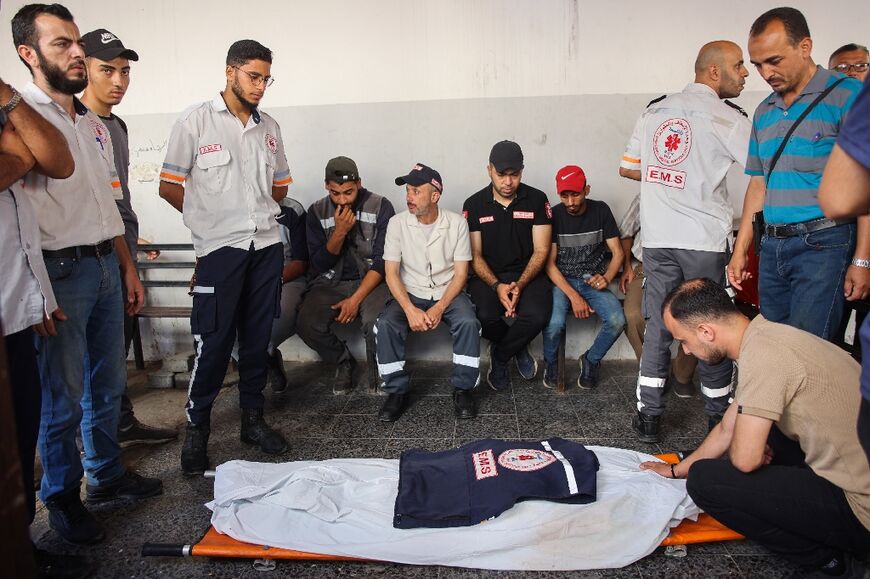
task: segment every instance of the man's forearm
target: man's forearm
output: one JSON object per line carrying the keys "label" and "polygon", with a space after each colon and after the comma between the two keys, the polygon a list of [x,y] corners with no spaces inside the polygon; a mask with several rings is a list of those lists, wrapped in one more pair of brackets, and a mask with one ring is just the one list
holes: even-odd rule
{"label": "man's forearm", "polygon": [[360,285],[351,297],[352,297],[361,303],[383,280],[383,276],[379,273],[373,270],[369,270],[361,281]]}
{"label": "man's forearm", "polygon": [[282,272],[282,282],[287,283],[296,279],[304,275],[308,268],[308,261],[294,260],[285,265]]}
{"label": "man's forearm", "polygon": [[327,251],[331,254],[337,256],[340,254],[346,237],[346,233],[341,233],[338,229],[334,229],[325,246]]}
{"label": "man's forearm", "polygon": [[415,307],[411,301],[408,293],[398,273],[393,273],[388,270],[385,275],[385,279],[392,296],[400,306],[406,313],[412,308]]}
{"label": "man's forearm", "polygon": [[0,190],[4,190],[21,179],[25,175],[29,172],[30,168],[27,162],[16,155],[0,152]]}
{"label": "man's forearm", "polygon": [[[34,156],[38,171],[51,178],[62,179],[69,177],[73,173],[75,166],[74,161],[64,136],[58,129],[33,109],[22,99],[19,103],[7,116],[9,122],[15,129],[18,135]],[[12,98],[12,92],[9,86],[0,80],[0,104],[5,104]]]}
{"label": "man's forearm", "polygon": [[113,240],[113,244],[121,271],[126,274],[132,271],[132,273],[137,274],[136,267],[131,255],[129,249],[123,236],[116,236]]}
{"label": "man's forearm", "polygon": [[446,289],[444,293],[437,303],[440,304],[443,309],[446,310],[452,302],[462,291],[467,281],[467,274],[465,275],[455,275]]}
{"label": "man's forearm", "polygon": [[184,188],[182,185],[165,181],[161,181],[159,185],[159,195],[164,199],[172,206],[180,212],[183,212],[184,194]]}
{"label": "man's forearm", "polygon": [[622,265],[623,271],[629,271],[632,267],[632,254],[631,250],[633,245],[633,237],[620,238],[620,244],[622,248],[623,252],[623,256]]}
{"label": "man's forearm", "polygon": [[481,279],[487,286],[491,286],[500,280],[498,278],[493,272],[486,261],[482,256],[474,256],[472,260],[472,266],[477,277]]}
{"label": "man's forearm", "polygon": [[759,185],[754,179],[764,179],[760,177],[753,177],[749,185],[744,199],[744,203],[740,226],[737,237],[735,241],[735,252],[739,252],[745,254],[748,250],[752,242],[753,232],[753,219],[755,214],[763,209],[765,190],[763,183]]}
{"label": "man's forearm", "polygon": [[530,259],[525,269],[516,283],[522,290],[534,279],[540,274],[546,262],[548,256],[549,248],[548,246],[545,250],[535,250]]}

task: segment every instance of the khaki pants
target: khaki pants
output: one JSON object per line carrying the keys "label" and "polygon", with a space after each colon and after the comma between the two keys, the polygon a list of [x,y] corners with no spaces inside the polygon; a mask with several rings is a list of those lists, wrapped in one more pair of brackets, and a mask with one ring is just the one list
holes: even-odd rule
{"label": "khaki pants", "polygon": [[[638,263],[635,269],[635,278],[628,286],[624,301],[624,310],[626,321],[626,327],[625,332],[638,360],[641,359],[644,335],[646,323],[642,313],[642,303],[644,274],[642,263]],[[686,354],[680,346],[676,358],[672,365],[672,371],[678,382],[686,384],[692,382],[697,363],[697,359],[693,356]]]}

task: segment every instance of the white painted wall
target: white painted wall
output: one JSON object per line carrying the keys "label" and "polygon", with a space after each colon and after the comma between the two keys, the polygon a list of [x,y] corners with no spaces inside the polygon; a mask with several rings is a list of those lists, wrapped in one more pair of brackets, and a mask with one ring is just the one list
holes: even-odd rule
{"label": "white painted wall", "polygon": [[[447,189],[442,205],[458,211],[465,197],[486,184],[485,166],[490,145],[506,137],[520,142],[526,154],[525,181],[548,192],[555,203],[552,177],[563,164],[578,163],[586,169],[595,197],[608,201],[618,219],[637,190],[634,183],[619,178],[615,169],[636,118],[651,97],[678,91],[691,80],[694,57],[703,42],[724,37],[744,45],[754,17],[781,2],[740,0],[652,3],[639,1],[595,2],[588,0],[263,0],[245,5],[237,1],[213,0],[207,3],[176,0],[74,0],[66,2],[83,32],[104,26],[140,54],[129,92],[117,110],[131,128],[131,190],[144,238],[167,242],[190,241],[179,215],[157,196],[156,175],[173,119],[189,104],[211,98],[222,86],[227,46],[239,38],[255,38],[274,51],[273,75],[277,78],[262,106],[281,122],[295,181],[290,194],[306,205],[322,195],[322,170],[327,159],[341,153],[357,159],[366,186],[390,197],[401,211],[404,193],[391,180],[419,160],[440,169]],[[816,61],[825,65],[830,52],[847,41],[867,44],[870,25],[866,0],[800,1],[790,3],[806,14],[814,38]],[[24,1],[4,1],[0,7],[0,76],[17,86],[30,78],[13,50],[8,22]],[[144,336],[150,355],[160,357],[189,343],[189,326],[182,320],[146,323]],[[751,70],[745,93],[736,101],[750,112],[767,91],[767,85]],[[592,340],[591,322],[571,332],[570,344],[582,349]],[[288,358],[312,358],[312,354],[294,338],[284,348]],[[154,303],[182,303],[185,294],[169,290],[152,295]],[[739,212],[744,181],[738,173],[731,188]],[[623,338],[611,354],[617,357],[632,357]],[[425,355],[446,355],[448,346],[442,340]]]}

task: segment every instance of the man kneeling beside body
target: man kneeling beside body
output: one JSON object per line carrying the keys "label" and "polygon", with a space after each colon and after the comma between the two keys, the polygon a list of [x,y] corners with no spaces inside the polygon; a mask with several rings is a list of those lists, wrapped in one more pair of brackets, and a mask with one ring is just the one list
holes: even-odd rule
{"label": "man kneeling beside body", "polygon": [[396,185],[406,185],[406,199],[408,210],[392,217],[388,224],[383,254],[386,280],[392,295],[376,324],[378,370],[384,381],[388,397],[379,414],[380,421],[390,422],[397,420],[404,410],[410,377],[405,370],[405,343],[409,328],[417,333],[435,329],[443,319],[448,325],[453,339],[453,378],[455,414],[459,418],[473,418],[476,412],[471,392],[479,380],[480,325],[468,296],[463,292],[472,255],[467,224],[463,216],[437,207],[443,188],[440,173],[424,165],[418,163],[408,175],[396,178]]}
{"label": "man kneeling beside body", "polygon": [[657,462],[644,462],[640,468],[653,470],[664,477],[687,478],[687,491],[698,506],[725,525],[798,564],[826,575],[860,576],[860,563],[854,558],[870,551],[870,469],[854,428],[860,403],[858,384],[859,366],[847,353],[832,344],[799,329],[765,320],[761,315],[750,321],[738,311],[722,287],[707,278],[685,281],[667,296],[661,309],[665,325],[686,351],[713,364],[727,357],[740,364],[736,396],[719,425],[715,426],[699,448],[675,467]]}

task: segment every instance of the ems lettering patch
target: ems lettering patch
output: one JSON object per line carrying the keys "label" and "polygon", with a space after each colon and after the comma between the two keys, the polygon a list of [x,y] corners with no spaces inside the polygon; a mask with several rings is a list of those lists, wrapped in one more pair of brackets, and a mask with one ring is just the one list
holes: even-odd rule
{"label": "ems lettering patch", "polygon": [[552,455],[541,450],[533,449],[510,449],[501,453],[498,458],[498,464],[509,469],[522,472],[528,472],[542,469],[555,462],[556,458]]}
{"label": "ems lettering patch", "polygon": [[476,479],[481,480],[486,478],[498,476],[498,473],[493,450],[489,449],[487,450],[474,453],[473,452],[472,459],[474,466]]}
{"label": "ems lettering patch", "polygon": [[276,137],[266,132],[265,138],[265,142],[268,149],[274,154],[276,154],[278,146],[277,139]]}
{"label": "ems lettering patch", "polygon": [[652,165],[648,165],[646,173],[646,182],[657,183],[671,188],[684,189],[686,180],[686,174],[685,172]]}
{"label": "ems lettering patch", "polygon": [[667,119],[660,125],[654,134],[652,146],[654,154],[660,163],[666,166],[673,166],[679,164],[688,156],[692,143],[691,127],[688,121],[682,118]]}
{"label": "ems lettering patch", "polygon": [[492,222],[494,222],[494,216],[483,216],[485,217],[480,217],[479,222],[481,224]]}
{"label": "ems lettering patch", "polygon": [[513,211],[513,219],[534,219],[534,212],[518,211]]}
{"label": "ems lettering patch", "polygon": [[217,152],[222,150],[222,145],[218,143],[214,144],[211,144],[199,147],[199,154],[203,155],[208,153]]}

